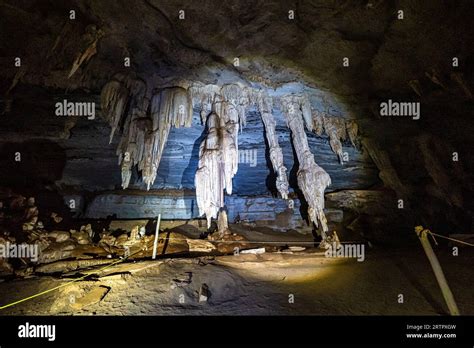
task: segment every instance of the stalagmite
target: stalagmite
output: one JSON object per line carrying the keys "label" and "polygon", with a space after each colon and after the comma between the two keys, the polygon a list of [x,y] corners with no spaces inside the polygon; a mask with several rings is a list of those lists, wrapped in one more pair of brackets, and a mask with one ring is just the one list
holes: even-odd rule
{"label": "stalagmite", "polygon": [[292,132],[293,145],[299,161],[299,167],[297,175],[298,186],[300,187],[308,204],[308,214],[310,219],[317,226],[321,225],[321,234],[324,242],[328,230],[327,221],[324,212],[324,190],[331,184],[331,180],[326,171],[315,163],[313,154],[310,151],[306,134],[304,129],[303,118],[303,105],[301,96],[295,95],[287,95],[281,98],[282,110],[286,117],[288,126]]}
{"label": "stalagmite", "polygon": [[212,218],[217,218],[218,211],[224,204],[224,195],[223,191],[225,187],[225,182],[223,173],[221,143],[220,144],[222,130],[219,127],[219,116],[212,111],[207,120],[208,133],[206,139],[201,143],[199,155],[199,163],[195,178],[197,203],[200,215],[206,214],[208,228],[210,227]]}
{"label": "stalagmite", "polygon": [[231,234],[228,225],[228,219],[227,212],[225,209],[221,209],[219,212],[217,224],[218,237],[217,235],[216,237],[220,238],[227,234]]}
{"label": "stalagmite", "polygon": [[266,137],[268,142],[270,157],[274,170],[277,175],[276,183],[276,187],[283,199],[288,199],[288,192],[289,186],[286,173],[287,169],[283,163],[283,154],[278,142],[278,138],[275,131],[276,123],[272,114],[272,100],[268,95],[261,93],[258,98],[258,107],[265,127]]}

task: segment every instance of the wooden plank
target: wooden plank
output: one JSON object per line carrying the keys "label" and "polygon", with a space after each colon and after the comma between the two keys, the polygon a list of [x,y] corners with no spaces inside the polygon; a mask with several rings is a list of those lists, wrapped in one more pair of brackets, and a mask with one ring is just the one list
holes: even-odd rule
{"label": "wooden plank", "polygon": [[157,248],[158,244],[159,230],[161,218],[161,214],[158,214],[156,229],[155,234],[155,238],[154,242],[153,251],[152,259],[156,259]]}

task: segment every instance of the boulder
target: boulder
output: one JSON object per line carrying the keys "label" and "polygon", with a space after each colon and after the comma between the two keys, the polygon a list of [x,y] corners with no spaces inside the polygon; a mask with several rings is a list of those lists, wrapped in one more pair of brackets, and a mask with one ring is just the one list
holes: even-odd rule
{"label": "boulder", "polygon": [[75,231],[72,232],[71,235],[77,242],[77,243],[82,245],[85,244],[91,244],[92,242],[91,238],[88,232],[84,229],[80,231],[79,232]]}
{"label": "boulder", "polygon": [[48,236],[49,237],[55,240],[55,242],[59,243],[64,242],[70,239],[71,237],[71,233],[67,231],[52,231],[47,234]]}

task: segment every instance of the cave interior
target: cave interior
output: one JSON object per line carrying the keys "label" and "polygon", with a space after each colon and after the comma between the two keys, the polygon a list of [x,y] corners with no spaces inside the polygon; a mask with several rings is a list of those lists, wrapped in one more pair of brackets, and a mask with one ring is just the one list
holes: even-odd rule
{"label": "cave interior", "polygon": [[[473,242],[473,144],[474,32],[470,26],[471,1],[389,1],[371,0],[349,1],[211,1],[97,1],[7,0],[0,2],[0,242],[38,245],[38,260],[0,259],[2,305],[15,299],[16,291],[34,290],[33,282],[53,282],[115,260],[125,259],[133,278],[139,264],[148,265],[156,251],[158,264],[176,260],[159,274],[172,277],[185,272],[190,260],[205,260],[215,271],[192,271],[196,280],[182,279],[163,296],[170,303],[180,298],[177,292],[188,281],[194,289],[184,292],[187,300],[214,304],[213,308],[160,307],[149,293],[142,307],[123,302],[122,313],[167,313],[236,311],[221,304],[229,297],[240,298],[246,290],[242,279],[275,279],[286,272],[318,289],[320,298],[341,288],[337,276],[351,285],[363,262],[310,278],[328,248],[353,243],[366,246],[366,284],[387,283],[373,295],[381,302],[405,280],[418,300],[411,308],[389,307],[388,314],[447,312],[414,228],[420,225],[438,234]],[[94,286],[84,280],[71,291],[85,303],[71,307],[52,295],[36,307],[25,304],[7,309],[15,313],[114,313],[112,289],[126,286],[105,276],[100,300],[87,303]],[[439,238],[436,251],[454,279],[453,288],[463,312],[474,313],[474,303],[462,292],[474,255],[466,245],[459,259],[450,258],[453,243]],[[239,313],[303,313],[352,314],[385,313],[381,306],[342,308],[330,300],[314,303],[301,286],[310,306],[254,307],[251,301]],[[419,295],[427,293],[407,277],[412,262],[426,271],[426,285],[436,298]],[[238,267],[247,260],[249,274],[233,278],[217,267]],[[253,260],[274,270],[275,278],[249,266]],[[402,279],[384,282],[384,266]],[[136,281],[137,287],[153,286],[145,280]],[[266,292],[277,293],[278,284]]]}

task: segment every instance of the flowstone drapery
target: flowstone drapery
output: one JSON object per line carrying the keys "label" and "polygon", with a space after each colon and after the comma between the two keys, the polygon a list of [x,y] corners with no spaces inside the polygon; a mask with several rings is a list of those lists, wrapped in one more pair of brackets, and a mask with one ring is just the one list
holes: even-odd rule
{"label": "flowstone drapery", "polygon": [[224,207],[224,189],[227,194],[232,194],[232,180],[238,169],[238,136],[240,125],[245,123],[245,109],[250,103],[250,98],[247,90],[235,85],[224,85],[220,91],[214,89],[207,95],[208,89],[194,89],[191,94],[199,100],[207,101],[201,105],[207,108],[211,102],[211,111],[207,118],[208,133],[200,146],[198,169],[195,177],[196,197],[200,215],[206,215],[208,227],[210,227],[212,217],[216,219],[220,209]]}
{"label": "flowstone drapery", "polygon": [[282,110],[286,117],[288,126],[291,130],[293,143],[299,162],[299,168],[297,174],[297,182],[308,204],[308,215],[311,221],[317,226],[321,225],[321,234],[324,240],[328,230],[327,221],[324,212],[324,190],[331,184],[331,180],[326,171],[315,163],[313,154],[310,151],[307,138],[304,127],[303,119],[305,104],[305,98],[299,95],[287,95],[281,98],[281,102]]}

